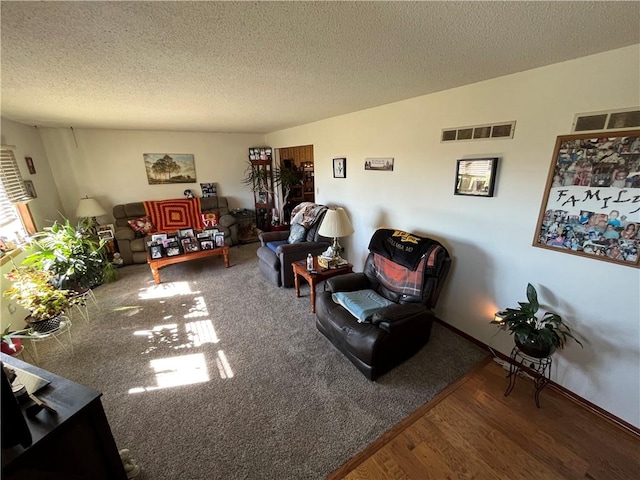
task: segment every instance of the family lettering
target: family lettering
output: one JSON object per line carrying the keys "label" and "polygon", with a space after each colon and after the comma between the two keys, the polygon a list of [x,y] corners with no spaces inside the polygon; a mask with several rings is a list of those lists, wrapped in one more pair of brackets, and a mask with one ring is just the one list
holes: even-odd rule
{"label": "family lettering", "polygon": [[[561,203],[561,207],[566,207],[569,203],[571,207],[575,207],[577,203],[586,202],[594,200],[600,202],[600,209],[606,209],[610,208],[609,201],[614,197],[616,198],[610,202],[613,204],[618,204],[630,202],[634,204],[640,203],[640,195],[628,195],[628,189],[622,189],[620,190],[616,189],[606,188],[605,196],[600,197],[601,189],[596,190],[593,193],[591,189],[584,191],[584,195],[582,198],[578,198],[573,194],[569,195],[569,189],[560,189],[556,191],[557,195],[556,202]],[[634,209],[627,211],[628,215],[640,211],[640,205]],[[618,190],[617,195],[607,195],[613,193],[612,190]]]}

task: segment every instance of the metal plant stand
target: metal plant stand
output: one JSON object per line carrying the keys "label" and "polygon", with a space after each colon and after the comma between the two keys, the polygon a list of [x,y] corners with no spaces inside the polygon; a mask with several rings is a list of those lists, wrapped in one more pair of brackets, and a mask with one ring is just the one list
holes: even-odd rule
{"label": "metal plant stand", "polygon": [[516,345],[512,350],[510,356],[511,362],[508,376],[509,380],[509,384],[503,396],[508,396],[515,386],[517,377],[523,369],[528,373],[532,373],[535,387],[535,402],[537,407],[540,408],[539,399],[540,393],[550,380],[550,374],[552,362],[552,358],[548,357],[540,358],[532,357],[523,353]]}

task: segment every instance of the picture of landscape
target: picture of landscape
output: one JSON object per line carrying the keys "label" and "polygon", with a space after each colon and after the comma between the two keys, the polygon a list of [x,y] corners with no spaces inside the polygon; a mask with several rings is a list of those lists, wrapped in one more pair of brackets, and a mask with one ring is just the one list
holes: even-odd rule
{"label": "picture of landscape", "polygon": [[196,183],[196,177],[194,154],[143,154],[144,162],[149,184],[151,185],[158,184],[187,183]]}

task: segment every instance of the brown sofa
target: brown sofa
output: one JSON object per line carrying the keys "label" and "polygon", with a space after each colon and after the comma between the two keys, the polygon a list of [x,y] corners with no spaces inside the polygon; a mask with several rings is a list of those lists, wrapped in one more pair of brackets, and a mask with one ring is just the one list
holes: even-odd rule
{"label": "brown sofa", "polygon": [[[113,206],[113,213],[116,228],[115,235],[117,246],[123,260],[123,265],[146,263],[147,248],[145,238],[138,238],[127,222],[147,215],[142,201]],[[201,211],[205,213],[219,211],[219,224],[218,229],[225,234],[225,245],[235,245],[239,243],[238,236],[238,227],[235,217],[230,212],[226,197],[213,196],[201,198]]]}

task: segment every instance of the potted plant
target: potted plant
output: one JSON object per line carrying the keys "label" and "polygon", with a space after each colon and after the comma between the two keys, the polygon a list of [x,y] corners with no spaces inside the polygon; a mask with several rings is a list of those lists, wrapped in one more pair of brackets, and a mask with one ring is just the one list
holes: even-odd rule
{"label": "potted plant", "polygon": [[508,308],[504,311],[497,314],[492,324],[497,324],[506,329],[514,336],[515,343],[521,351],[527,355],[537,358],[544,358],[549,356],[558,348],[563,348],[570,337],[583,348],[582,343],[574,336],[570,328],[557,313],[547,311],[540,319],[536,314],[540,307],[536,289],[529,283],[526,290],[528,302],[519,302],[519,308]]}
{"label": "potted plant", "polygon": [[248,161],[248,165],[245,171],[244,177],[242,181],[243,184],[249,186],[254,193],[272,193],[268,170],[260,166]]}
{"label": "potted plant", "polygon": [[293,186],[302,184],[302,180],[298,174],[293,169],[284,166],[280,167],[276,167],[274,173],[274,185],[282,187],[283,201],[279,209],[280,219],[284,221],[285,218],[284,213],[284,208],[288,201],[288,198],[291,192]]}
{"label": "potted plant", "polygon": [[15,331],[10,331],[11,323],[4,331],[0,333],[0,350],[4,353],[8,355],[14,355],[22,350],[22,343],[20,338],[14,338],[14,336],[27,336],[31,334],[32,330],[29,328],[21,330]]}
{"label": "potted plant", "polygon": [[115,266],[108,259],[104,241],[89,233],[91,225],[80,222],[75,228],[67,218],[63,224],[56,222],[50,227],[46,227],[32,238],[31,244],[28,248],[29,253],[22,264],[41,270],[48,271],[53,274],[52,281],[58,288],[67,289],[83,292],[106,281],[114,281],[116,274]]}
{"label": "potted plant", "polygon": [[52,282],[54,276],[51,272],[37,269],[29,266],[20,266],[13,269],[5,275],[12,283],[11,287],[4,292],[5,296],[15,301],[19,305],[31,313],[25,320],[35,332],[44,333],[55,330],[60,327],[60,317],[71,305],[68,291],[56,288]]}

